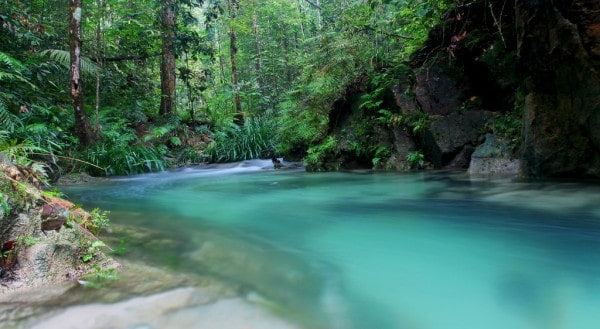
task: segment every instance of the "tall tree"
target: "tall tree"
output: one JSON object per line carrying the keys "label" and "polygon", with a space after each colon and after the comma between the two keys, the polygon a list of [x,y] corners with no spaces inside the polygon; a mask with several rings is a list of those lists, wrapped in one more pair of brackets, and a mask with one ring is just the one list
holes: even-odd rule
{"label": "tall tree", "polygon": [[95,139],[95,135],[93,131],[86,111],[84,107],[84,103],[83,82],[81,78],[81,30],[82,8],[82,0],[70,0],[70,16],[69,33],[70,55],[70,93],[73,106],[75,122],[75,132],[81,146],[87,146],[93,143]]}
{"label": "tall tree", "polygon": [[237,59],[238,48],[237,45],[237,33],[235,25],[237,20],[239,8],[239,0],[230,0],[230,16],[231,20],[230,27],[230,51],[231,73],[231,83],[233,87],[234,91],[234,102],[236,113],[236,124],[243,124],[243,113],[241,104],[241,100],[239,90],[238,80]]}
{"label": "tall tree", "polygon": [[177,7],[176,0],[163,0],[160,17],[162,36],[162,57],[160,69],[161,85],[161,101],[159,114],[165,116],[171,115],[175,109],[175,96],[176,74],[176,58],[175,54],[176,34],[176,27]]}

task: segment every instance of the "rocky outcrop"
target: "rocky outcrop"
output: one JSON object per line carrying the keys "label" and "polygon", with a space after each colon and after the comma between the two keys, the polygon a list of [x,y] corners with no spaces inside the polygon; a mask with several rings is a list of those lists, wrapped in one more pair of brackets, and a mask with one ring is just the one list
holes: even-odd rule
{"label": "rocky outcrop", "polygon": [[0,213],[0,273],[0,293],[18,290],[24,290],[69,281],[76,281],[79,277],[99,269],[105,270],[116,269],[120,265],[105,256],[99,248],[102,244],[93,245],[98,239],[81,226],[91,224],[92,216],[68,201],[46,195],[33,185],[31,177],[23,174],[28,171],[13,165],[5,159],[0,165],[0,205],[2,209]]}
{"label": "rocky outcrop", "polygon": [[[392,91],[394,103],[393,105],[402,116],[409,118],[402,129],[393,129],[395,139],[394,143],[396,152],[404,159],[408,153],[421,149],[425,154],[427,160],[432,168],[464,169],[468,167],[474,147],[483,140],[484,128],[493,115],[492,111],[486,110],[481,106],[479,96],[470,94],[468,84],[462,76],[458,76],[452,73],[445,63],[435,63],[418,71],[414,84],[409,86],[400,84],[393,87]],[[427,118],[427,122],[420,131],[414,132],[414,123],[409,119],[420,116]],[[414,97],[409,97],[406,92],[400,92],[407,89],[414,90]]]}
{"label": "rocky outcrop", "polygon": [[480,110],[478,111],[453,112],[445,116],[430,116],[430,125],[428,132],[430,133],[432,144],[428,145],[429,153],[435,167],[439,168],[466,169],[469,165],[471,154],[481,138],[482,130],[486,123],[492,116],[492,112]]}
{"label": "rocky outcrop", "polygon": [[[462,169],[475,165],[471,172],[483,173],[516,174],[516,169],[523,177],[600,177],[600,4],[597,0],[567,1],[518,1],[509,4],[499,0],[463,2],[447,13],[440,24],[430,32],[429,40],[397,78],[397,84],[391,87],[380,108],[388,112],[384,120],[375,113],[365,114],[368,108],[356,112],[357,105],[346,96],[333,113],[344,113],[345,120],[330,120],[330,124],[341,124],[333,132],[348,132],[338,135],[342,146],[332,158],[335,162],[343,153],[343,163],[351,163],[353,157],[361,157],[360,164],[368,166],[370,158],[379,159],[375,154],[383,147],[390,148],[386,164],[379,163],[374,168],[404,170],[411,168],[406,158],[416,152],[423,152],[427,168],[443,168]],[[486,133],[493,133],[497,139],[509,144],[502,155],[489,155],[490,142],[484,143]],[[352,89],[354,100],[379,88],[361,80],[361,89]],[[356,136],[371,135],[354,144]],[[356,150],[367,151],[357,156]],[[377,123],[388,120],[383,126]]]}
{"label": "rocky outcrop", "polygon": [[518,30],[518,50],[520,69],[524,83],[525,96],[524,100],[523,155],[523,174],[527,176],[600,176],[600,2],[594,0],[554,2],[546,1],[519,1],[517,8]]}

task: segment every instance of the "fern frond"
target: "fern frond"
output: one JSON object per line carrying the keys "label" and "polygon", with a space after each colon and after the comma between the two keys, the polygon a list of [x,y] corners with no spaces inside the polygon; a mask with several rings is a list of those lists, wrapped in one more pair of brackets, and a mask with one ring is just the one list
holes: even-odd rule
{"label": "fern frond", "polygon": [[19,72],[26,70],[26,66],[16,59],[3,52],[0,51],[0,64],[2,64],[7,67],[8,67],[14,71]]}
{"label": "fern frond", "polygon": [[22,123],[19,117],[11,113],[8,109],[3,99],[0,96],[0,126],[4,127],[8,133],[13,132],[17,126],[21,126]]}
{"label": "fern frond", "polygon": [[[69,51],[62,50],[58,49],[49,49],[41,52],[40,51],[40,55],[47,56],[58,63],[62,66],[68,69],[70,68],[70,55]],[[88,58],[81,56],[81,68],[82,72],[86,74],[93,75],[97,73],[100,69],[95,63]]]}

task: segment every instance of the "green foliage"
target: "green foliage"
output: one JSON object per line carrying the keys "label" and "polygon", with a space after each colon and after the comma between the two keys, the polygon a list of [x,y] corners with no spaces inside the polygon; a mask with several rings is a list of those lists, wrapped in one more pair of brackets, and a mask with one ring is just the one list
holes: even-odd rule
{"label": "green foliage", "polygon": [[97,289],[102,288],[106,283],[110,281],[114,281],[119,279],[119,275],[117,271],[113,268],[107,269],[103,269],[97,265],[92,266],[93,271],[90,273],[83,276],[81,282],[85,287]]}
{"label": "green foliage", "polygon": [[[28,84],[28,85],[33,86],[25,76],[23,75],[27,68],[25,65],[18,60],[4,52],[0,51],[0,82],[7,81],[16,81]],[[1,95],[4,93],[0,93],[0,97]]]}
{"label": "green foliage", "polygon": [[411,54],[422,46],[428,35],[430,29],[437,23],[453,1],[441,0],[428,1],[414,0],[392,0],[390,1],[365,1],[353,2],[351,6],[345,7],[339,21],[342,27],[353,33],[359,33],[368,35],[372,41],[369,45],[375,60],[396,65],[400,65],[409,60]]}
{"label": "green foliage", "polygon": [[125,138],[121,140],[100,141],[85,150],[84,156],[86,160],[94,166],[86,166],[89,173],[96,175],[104,175],[108,176],[119,175],[130,175],[148,172],[161,171],[166,168],[166,164],[161,153],[157,149],[141,145],[129,145]]}
{"label": "green foliage", "polygon": [[[267,155],[293,153],[299,155],[313,147],[310,156],[315,157],[329,132],[329,115],[335,102],[349,96],[347,92],[365,75],[369,76],[373,87],[361,101],[362,110],[389,127],[403,125],[417,134],[428,126],[425,117],[403,117],[384,108],[384,94],[391,81],[405,76],[411,53],[423,44],[428,31],[453,1],[436,0],[432,1],[411,0],[322,2],[320,10],[304,1],[287,0],[264,3],[251,0],[241,3],[236,21],[229,20],[223,2],[210,2],[201,7],[197,1],[178,2],[177,51],[177,108],[186,109],[185,113],[175,113],[171,122],[154,116],[160,102],[159,73],[161,29],[156,17],[160,4],[130,1],[90,2],[84,14],[82,71],[87,77],[84,91],[88,112],[97,104],[100,113],[93,122],[100,136],[96,144],[85,150],[77,150],[77,139],[71,134],[74,124],[68,95],[64,88],[68,83],[69,53],[63,49],[69,43],[64,8],[41,1],[10,1],[3,3],[0,16],[4,29],[0,29],[0,128],[8,132],[0,144],[17,151],[22,163],[28,158],[43,159],[53,164],[52,169],[66,165],[63,157],[76,157],[91,164],[85,165],[70,163],[76,170],[82,169],[96,175],[125,175],[161,170],[168,166],[200,161],[201,151],[187,145],[194,127],[203,124],[215,133],[215,142],[205,153],[215,161],[230,161]],[[381,159],[385,157],[373,139],[373,129],[356,125],[351,148],[356,154]],[[238,83],[232,86],[229,56],[230,29],[236,29],[238,50],[237,63]],[[240,127],[234,126],[233,95],[240,95],[246,116],[253,118]],[[94,88],[94,79],[98,78],[98,100]]]}
{"label": "green foliage", "polygon": [[277,119],[277,125],[278,143],[277,148],[282,154],[290,153],[299,149],[304,150],[310,145],[314,144],[324,137],[327,131],[329,119],[328,116],[320,111],[305,110],[301,110],[296,102],[290,100],[281,104],[282,108]]}
{"label": "green foliage", "polygon": [[82,247],[83,253],[80,258],[84,263],[88,263],[89,262],[101,252],[101,248],[106,247],[105,243],[99,240],[97,240],[92,242],[86,241],[82,243]]}
{"label": "green foliage", "polygon": [[55,156],[64,155],[69,148],[73,148],[77,143],[76,138],[70,134],[69,130],[73,125],[73,120],[71,112],[62,107],[38,105],[32,105],[27,112],[21,113],[21,120],[23,124],[13,131],[13,135],[20,140],[27,140],[33,145],[39,148],[48,162],[57,163]]}
{"label": "green foliage", "polygon": [[385,109],[381,109],[377,111],[379,115],[377,118],[377,122],[389,128],[397,127],[404,123],[405,118],[401,114],[393,112],[389,110]]}
{"label": "green foliage", "polygon": [[30,247],[40,242],[41,240],[41,239],[33,237],[33,236],[28,235],[26,236],[19,236],[17,239],[17,241],[23,244],[24,246],[29,247]]}
{"label": "green foliage", "polygon": [[211,161],[220,162],[238,161],[250,159],[270,157],[277,153],[275,148],[276,128],[273,120],[267,117],[255,117],[246,119],[243,126],[231,125],[229,129],[215,132],[215,140],[206,151]]}
{"label": "green foliage", "polygon": [[119,246],[113,250],[112,249],[111,254],[119,256],[125,254],[126,250],[126,244],[125,239],[120,239],[119,242]]}
{"label": "green foliage", "polygon": [[40,176],[45,177],[46,175],[42,165],[34,162],[28,158],[31,154],[36,153],[45,152],[45,150],[35,145],[29,140],[19,141],[15,138],[9,139],[9,135],[8,132],[0,130],[0,154],[8,160],[8,161],[17,165],[26,166],[31,166],[37,171],[39,171]]}
{"label": "green foliage", "polygon": [[279,110],[277,118],[279,130],[279,140],[283,142],[279,147],[282,153],[304,150],[322,140],[328,132],[329,114],[335,101],[344,97],[347,87],[355,83],[367,68],[368,61],[364,46],[367,41],[362,35],[348,35],[341,33],[325,33],[305,41],[304,47],[308,53],[298,56],[297,64],[302,73],[298,76],[294,89],[287,92],[279,106]]}
{"label": "green foliage", "polygon": [[391,150],[389,146],[380,146],[376,148],[374,158],[373,156],[372,162],[374,167],[376,167],[385,162],[391,155]]}
{"label": "green foliage", "polygon": [[491,121],[490,128],[495,135],[503,138],[507,141],[510,148],[514,150],[518,148],[520,144],[521,139],[522,123],[521,117],[518,111],[511,111],[497,116]]}
{"label": "green foliage", "polygon": [[[62,50],[58,49],[49,49],[41,52],[40,53],[41,56],[46,56],[61,65],[67,72],[70,68],[70,55],[69,51]],[[97,65],[88,58],[84,57],[81,57],[81,63],[80,61],[81,68],[81,72],[90,76],[95,75],[100,69]]]}
{"label": "green foliage", "polygon": [[10,213],[11,209],[10,203],[9,202],[8,197],[4,192],[0,191],[0,220]]}
{"label": "green foliage", "polygon": [[336,150],[338,142],[334,136],[327,136],[323,142],[317,145],[310,147],[307,152],[307,156],[304,158],[304,162],[305,166],[319,170],[324,167],[326,158],[331,155]]}
{"label": "green foliage", "polygon": [[21,124],[19,118],[10,112],[3,99],[0,96],[0,126],[3,127],[8,131],[12,131],[16,128],[15,127]]}
{"label": "green foliage", "polygon": [[410,128],[412,133],[416,134],[420,133],[429,127],[430,123],[428,114],[423,112],[418,112],[414,114],[408,115],[403,115],[384,109],[378,111],[379,116],[377,118],[378,123],[382,124],[390,128],[402,126],[406,126]]}
{"label": "green foliage", "polygon": [[417,151],[412,152],[408,153],[406,159],[410,167],[414,169],[419,169],[423,168],[424,164],[424,155],[422,151],[417,150]]}
{"label": "green foliage", "polygon": [[[128,126],[126,119],[120,117],[118,112],[112,109],[101,113],[100,121],[103,128],[98,141],[83,151],[82,158],[93,165],[86,165],[85,168],[90,174],[111,176],[116,175],[132,175],[147,172],[160,171],[166,169],[166,163],[164,159],[164,153],[153,147],[141,144],[136,137],[135,130]],[[158,128],[156,133],[160,134],[164,132],[163,128]]]}
{"label": "green foliage", "polygon": [[430,124],[429,120],[429,116],[424,112],[418,112],[418,113],[410,117],[409,125],[412,127],[412,133],[417,134],[423,131],[428,128]]}
{"label": "green foliage", "polygon": [[91,219],[83,222],[81,225],[97,237],[100,234],[101,230],[107,228],[110,224],[110,220],[108,216],[110,212],[108,211],[103,211],[98,208],[95,208],[90,211]]}

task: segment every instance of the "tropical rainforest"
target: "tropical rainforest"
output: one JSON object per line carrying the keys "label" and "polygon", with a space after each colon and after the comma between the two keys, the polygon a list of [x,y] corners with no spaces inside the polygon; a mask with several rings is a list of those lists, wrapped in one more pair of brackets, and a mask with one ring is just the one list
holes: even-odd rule
{"label": "tropical rainforest", "polygon": [[506,157],[524,161],[520,172],[527,176],[598,176],[598,92],[598,6],[593,0],[555,5],[548,1],[456,1],[452,0],[322,1],[313,0],[241,1],[237,0],[89,1],[42,0],[38,1],[2,1],[0,12],[0,152],[17,163],[41,163],[38,173],[53,178],[68,172],[84,171],[94,175],[128,175],[203,162],[225,162],[256,158],[284,157],[303,160],[309,170],[338,170],[358,167],[401,170],[420,168],[468,167],[474,148],[483,143],[485,134],[492,133],[506,144]]}

